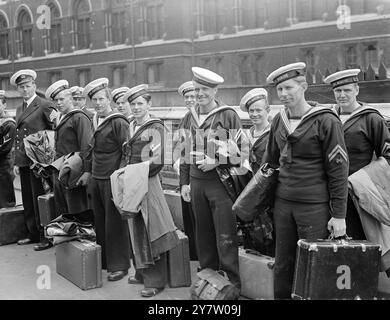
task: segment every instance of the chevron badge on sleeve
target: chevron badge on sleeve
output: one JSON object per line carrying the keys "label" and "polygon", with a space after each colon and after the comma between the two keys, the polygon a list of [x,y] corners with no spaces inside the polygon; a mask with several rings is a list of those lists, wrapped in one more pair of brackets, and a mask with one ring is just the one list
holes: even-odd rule
{"label": "chevron badge on sleeve", "polygon": [[388,152],[390,155],[390,144],[389,142],[385,142],[384,145],[384,146],[382,150],[382,155],[386,155]]}
{"label": "chevron badge on sleeve", "polygon": [[[331,162],[336,159],[336,163],[341,163],[342,159],[344,159],[347,163],[348,161],[348,156],[345,150],[338,144],[337,144],[334,149],[328,154],[329,162]],[[339,156],[339,157],[336,156],[340,155]]]}

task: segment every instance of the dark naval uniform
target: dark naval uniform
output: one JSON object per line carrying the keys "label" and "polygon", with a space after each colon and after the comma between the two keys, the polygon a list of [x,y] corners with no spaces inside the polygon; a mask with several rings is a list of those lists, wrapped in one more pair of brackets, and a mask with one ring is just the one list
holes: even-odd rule
{"label": "dark naval uniform", "polygon": [[13,146],[16,132],[15,127],[15,121],[11,118],[0,118],[0,184],[1,188],[0,197],[0,208],[9,207],[14,206],[16,202],[13,183],[11,151]]}
{"label": "dark naval uniform", "polygon": [[[184,185],[190,185],[190,165],[189,158],[191,147],[191,127],[194,126],[197,128],[199,127],[199,119],[197,114],[195,110],[191,111],[190,109],[185,115],[179,125],[180,135],[180,141],[181,145],[180,149],[181,153],[179,182],[180,188]],[[193,260],[198,260],[196,251],[195,230],[195,217],[193,212],[191,203],[184,201],[181,196],[181,203],[182,207],[183,217],[184,230],[189,239],[190,259]]]}
{"label": "dark naval uniform", "polygon": [[55,120],[57,113],[56,109],[48,102],[36,96],[29,106],[25,107],[25,103],[17,108],[16,113],[16,127],[15,150],[15,165],[20,168],[20,178],[21,182],[22,198],[24,209],[25,222],[29,233],[29,238],[34,241],[44,240],[43,229],[40,224],[37,196],[44,194],[43,186],[40,178],[37,178],[29,167],[31,161],[26,154],[23,141],[24,138],[41,130],[52,130],[54,126]]}
{"label": "dark naval uniform", "polygon": [[274,217],[276,233],[276,253],[274,271],[274,291],[276,299],[290,299],[293,280],[297,240],[304,238],[320,239],[328,237],[327,223],[331,217],[340,218],[345,218],[348,189],[348,158],[346,152],[341,123],[335,114],[330,108],[326,108],[310,103],[313,107],[303,116],[295,129],[291,126],[294,120],[289,118],[288,111],[284,109],[275,117],[271,126],[267,148],[264,158],[264,163],[268,163],[273,167],[279,167],[279,173],[274,210]]}
{"label": "dark naval uniform", "polygon": [[[195,157],[190,166],[191,201],[195,217],[195,227],[198,256],[201,268],[210,268],[216,270],[224,270],[233,284],[240,288],[239,268],[238,263],[238,242],[236,222],[236,218],[232,211],[232,207],[233,203],[227,191],[221,181],[216,169],[206,172],[204,172],[197,167]],[[239,116],[231,107],[225,106],[220,106],[218,103],[218,107],[210,112],[199,126],[192,125],[191,129],[192,141],[192,150],[203,152],[213,159],[215,158],[215,151],[211,139],[221,140],[232,139],[239,129],[241,129],[241,122]],[[230,159],[219,157],[219,167],[232,165]],[[236,132],[228,132],[232,130]]]}
{"label": "dark naval uniform", "polygon": [[261,134],[260,136],[254,138],[254,134],[255,126],[251,127],[249,131],[250,149],[250,157],[249,155],[250,165],[254,174],[257,172],[260,167],[262,163],[262,159],[264,155],[268,141],[269,134],[270,130],[270,126],[267,126]]}
{"label": "dark naval uniform", "polygon": [[[350,114],[342,114],[340,108],[336,107],[337,112],[340,116],[343,126],[345,143],[350,161],[349,171],[349,175],[353,174],[370,163],[373,158],[373,153],[378,158],[382,156],[390,163],[390,134],[385,121],[377,110],[365,104],[359,103],[362,106]],[[346,214],[347,235],[355,239],[366,239],[360,219],[352,200],[349,196],[348,198],[347,215]]]}
{"label": "dark naval uniform", "polygon": [[97,242],[102,248],[102,268],[109,272],[126,271],[130,268],[130,255],[129,234],[127,222],[122,219],[112,200],[112,196],[110,180],[110,176],[115,170],[119,169],[122,158],[122,146],[128,137],[129,129],[129,122],[122,114],[111,112],[95,129],[90,145],[89,159],[91,159],[90,166],[86,171],[92,173],[92,177],[90,181],[90,187],[92,206],[94,213]]}
{"label": "dark naval uniform", "polygon": [[92,122],[93,116],[94,118],[94,113],[89,110],[87,110],[89,109],[85,106],[81,108],[81,112],[82,110],[88,117]]}
{"label": "dark naval uniform", "polygon": [[[84,112],[80,110],[73,110],[62,117],[55,130],[56,159],[74,152],[80,152],[80,156],[83,161],[83,170],[85,171],[88,167],[86,156],[89,148],[89,143],[93,134],[92,122]],[[60,214],[68,213],[73,214],[80,213],[88,209],[87,195],[85,186],[81,186],[71,189],[65,188],[58,180],[58,174],[55,174],[54,185],[54,192],[56,204]]]}

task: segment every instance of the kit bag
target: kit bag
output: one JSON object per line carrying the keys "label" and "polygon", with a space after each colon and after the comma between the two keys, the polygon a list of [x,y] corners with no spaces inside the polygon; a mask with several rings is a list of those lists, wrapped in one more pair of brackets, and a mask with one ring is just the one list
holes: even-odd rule
{"label": "kit bag", "polygon": [[192,286],[190,290],[192,300],[237,300],[239,297],[239,289],[230,282],[227,275],[224,271],[216,271],[209,268],[206,268],[197,273],[198,279]]}

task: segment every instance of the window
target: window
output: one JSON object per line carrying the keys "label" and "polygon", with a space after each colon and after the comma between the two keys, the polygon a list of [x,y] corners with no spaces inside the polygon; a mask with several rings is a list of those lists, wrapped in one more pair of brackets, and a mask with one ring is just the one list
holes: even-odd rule
{"label": "window", "polygon": [[261,0],[263,1],[256,0],[255,5],[255,27],[258,28],[264,28],[265,26],[265,24],[268,19],[267,6],[267,1],[265,0]]}
{"label": "window", "polygon": [[78,70],[77,74],[77,78],[78,84],[79,86],[84,87],[91,81],[90,78],[90,69],[80,69],[82,70]]}
{"label": "window", "polygon": [[243,18],[243,11],[242,0],[234,0],[234,7],[232,8],[234,13],[234,19],[235,23],[234,27],[236,30],[237,31],[244,29]]}
{"label": "window", "polygon": [[297,7],[296,10],[297,17],[297,21],[301,22],[305,21],[309,21],[313,20],[313,13],[312,8],[313,0],[296,0],[297,4],[296,2]]}
{"label": "window", "polygon": [[32,56],[33,51],[32,44],[32,20],[29,14],[26,9],[22,9],[19,14],[17,21],[16,34],[17,52],[19,56]]}
{"label": "window", "polygon": [[8,25],[6,20],[4,16],[0,15],[0,59],[8,59],[9,53],[9,36]]}
{"label": "window", "polygon": [[240,55],[240,66],[239,71],[240,69],[240,74],[241,84],[246,85],[250,84],[251,82],[251,75],[250,56],[248,55]]}
{"label": "window", "polygon": [[162,62],[158,62],[156,63],[150,63],[146,64],[146,82],[153,85],[154,84],[160,84],[161,80],[161,74],[162,66]]}
{"label": "window", "polygon": [[312,77],[311,82],[314,82],[315,80],[315,71],[316,73],[315,66],[315,59],[314,48],[303,48],[302,51],[303,60],[305,61],[306,65],[307,76],[308,76]]}
{"label": "window", "polygon": [[203,68],[209,69],[211,68],[210,63],[210,58],[208,57],[206,58],[201,58],[201,64]]}
{"label": "window", "polygon": [[89,5],[87,0],[76,0],[73,5],[73,16],[72,20],[73,34],[73,45],[75,49],[86,49],[90,47],[90,24],[91,22]]}
{"label": "window", "polygon": [[122,44],[126,43],[128,35],[127,29],[128,27],[128,18],[126,13],[130,8],[130,2],[127,0],[112,1],[106,0],[106,7],[107,7],[105,15],[106,38],[107,44]]}
{"label": "window", "polygon": [[346,68],[358,68],[358,54],[357,50],[356,45],[351,45],[346,48],[346,54],[345,58]]}
{"label": "window", "polygon": [[140,12],[141,20],[140,18],[141,30],[141,39],[142,41],[158,39],[162,39],[164,35],[165,31],[164,12],[164,4],[160,1],[145,1],[140,3]]}
{"label": "window", "polygon": [[265,70],[266,66],[265,65],[264,54],[262,53],[258,53],[255,55],[254,64],[255,76],[255,80],[256,84],[265,84],[266,82],[266,75]]}
{"label": "window", "polygon": [[51,17],[51,26],[49,30],[45,30],[44,41],[45,49],[48,53],[52,53],[61,52],[62,42],[62,37],[61,32],[62,34],[61,20],[59,8],[55,4],[51,2],[49,5]]}
{"label": "window", "polygon": [[377,44],[374,43],[370,44],[366,44],[364,47],[364,66],[366,70],[369,66],[370,64],[376,71],[379,66],[378,55],[378,49]]}
{"label": "window", "polygon": [[217,56],[219,57],[215,57],[215,69],[217,74],[222,74],[223,72],[223,63],[222,65],[223,57],[221,56]]}
{"label": "window", "polygon": [[[195,0],[195,26],[196,30],[195,31],[196,35],[199,36],[206,34],[220,33],[224,31],[225,23],[225,18],[229,13],[226,8],[226,1],[220,0]],[[237,13],[242,12],[241,9],[235,7]],[[239,0],[235,0],[236,2]]]}
{"label": "window", "polygon": [[116,66],[112,68],[112,86],[114,87],[118,87],[122,86],[125,82],[126,67],[124,66]]}
{"label": "window", "polygon": [[57,81],[61,80],[62,75],[61,71],[52,71],[54,72],[49,72],[48,75],[48,79],[49,85],[50,85]]}
{"label": "window", "polygon": [[297,9],[297,5],[296,1],[298,0],[290,0],[288,1],[289,7],[289,16],[287,20],[288,20],[287,22],[291,25],[298,22],[296,10]]}
{"label": "window", "polygon": [[0,88],[3,90],[8,90],[9,88],[10,79],[7,77],[0,77]]}

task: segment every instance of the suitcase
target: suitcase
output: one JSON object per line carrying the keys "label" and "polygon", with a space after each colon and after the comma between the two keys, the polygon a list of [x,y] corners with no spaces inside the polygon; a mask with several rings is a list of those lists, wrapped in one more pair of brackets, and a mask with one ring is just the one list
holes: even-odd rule
{"label": "suitcase", "polygon": [[175,226],[182,231],[184,231],[183,215],[181,201],[181,196],[179,192],[171,190],[164,190],[164,194],[174,222]]}
{"label": "suitcase", "polygon": [[274,275],[273,271],[274,263],[274,258],[257,253],[256,251],[239,248],[239,268],[241,283],[241,295],[251,299],[274,299]]}
{"label": "suitcase", "polygon": [[298,241],[295,270],[292,294],[292,299],[350,299],[373,299],[377,298],[378,278],[380,265],[381,249],[379,245],[367,241],[359,240],[304,240],[302,239]]}
{"label": "suitcase", "polygon": [[101,254],[101,246],[93,242],[86,240],[80,241],[72,241],[59,244],[55,246],[56,260],[56,272],[83,290],[85,290],[102,287],[102,277]]}
{"label": "suitcase", "polygon": [[40,221],[41,226],[47,226],[51,221],[57,217],[57,215],[55,205],[54,195],[53,193],[49,193],[44,195],[38,196],[38,202]]}
{"label": "suitcase", "polygon": [[25,224],[24,217],[24,209],[22,205],[17,206],[8,208],[0,208],[0,245],[4,245],[14,243],[21,239],[28,238],[28,232]]}
{"label": "suitcase", "polygon": [[178,237],[180,242],[178,246],[168,251],[167,257],[168,265],[168,282],[169,286],[173,288],[178,287],[187,287],[191,286],[191,273],[190,264],[189,245],[189,241],[187,236],[181,231],[177,230]]}
{"label": "suitcase", "polygon": [[388,277],[387,276],[385,272],[380,272],[378,282],[378,290],[379,292],[384,294],[390,298],[390,278]]}

